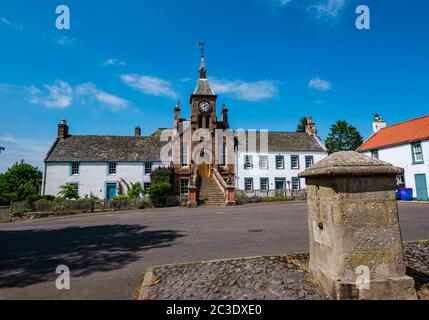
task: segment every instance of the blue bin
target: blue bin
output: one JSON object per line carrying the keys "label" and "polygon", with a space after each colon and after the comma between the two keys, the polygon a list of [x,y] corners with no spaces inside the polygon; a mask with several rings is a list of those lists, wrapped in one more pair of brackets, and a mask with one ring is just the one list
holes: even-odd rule
{"label": "blue bin", "polygon": [[399,190],[400,198],[403,201],[409,201],[413,200],[413,189],[411,188],[402,188]]}

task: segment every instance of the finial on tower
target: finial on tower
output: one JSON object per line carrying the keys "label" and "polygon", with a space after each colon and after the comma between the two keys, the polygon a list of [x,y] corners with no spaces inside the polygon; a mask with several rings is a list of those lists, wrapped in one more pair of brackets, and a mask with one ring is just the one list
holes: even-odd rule
{"label": "finial on tower", "polygon": [[200,71],[200,79],[206,79],[206,69],[204,52],[204,48],[205,44],[201,42],[196,45],[201,49],[201,63],[199,71]]}

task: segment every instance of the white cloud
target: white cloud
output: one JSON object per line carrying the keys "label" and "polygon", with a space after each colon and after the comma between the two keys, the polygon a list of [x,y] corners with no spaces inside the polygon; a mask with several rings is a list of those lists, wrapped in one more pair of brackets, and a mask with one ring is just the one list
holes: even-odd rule
{"label": "white cloud", "polygon": [[178,95],[173,88],[171,82],[152,76],[133,74],[124,74],[120,76],[120,77],[123,82],[132,88],[139,91],[144,94],[158,96],[165,96],[174,99],[176,99]]}
{"label": "white cloud", "polygon": [[21,161],[22,159],[31,164],[37,166],[41,169],[43,168],[43,160],[46,155],[48,150],[50,146],[50,142],[46,141],[34,140],[19,138],[12,135],[0,135],[0,144],[5,147],[5,151],[1,153],[0,160],[0,172],[4,172],[15,163]]}
{"label": "white cloud", "polygon": [[332,85],[329,81],[323,80],[318,77],[316,77],[311,80],[310,81],[308,85],[309,88],[314,89],[320,91],[328,91],[332,89]]}
{"label": "white cloud", "polygon": [[308,6],[307,11],[308,11],[312,14],[314,14],[315,18],[320,19],[329,19],[338,17],[339,15],[347,5],[348,4],[348,0],[324,0],[317,4]]}
{"label": "white cloud", "polygon": [[30,102],[34,104],[38,104],[50,108],[58,108],[62,109],[70,107],[73,101],[73,90],[71,86],[67,82],[58,80],[52,85],[44,85],[44,90],[39,89],[35,87],[31,87],[30,92],[31,97]]}
{"label": "white cloud", "polygon": [[285,5],[289,4],[292,0],[279,0],[280,4],[284,6]]}
{"label": "white cloud", "polygon": [[92,83],[86,83],[81,85],[77,86],[75,91],[77,95],[81,96],[85,96],[98,102],[102,104],[102,105],[106,105],[110,107],[114,111],[118,111],[119,109],[126,108],[130,103],[126,100],[98,89],[96,85]]}
{"label": "white cloud", "polygon": [[5,17],[0,17],[0,22],[5,25],[9,26],[9,27],[21,30],[23,29],[23,25],[22,24],[18,25],[13,23],[8,19]]}
{"label": "white cloud", "polygon": [[69,46],[73,45],[76,41],[76,39],[62,35],[60,38],[55,38],[54,40],[57,44],[65,46]]}
{"label": "white cloud", "polygon": [[259,101],[268,99],[276,97],[278,93],[278,89],[277,85],[274,81],[266,80],[259,81],[253,82],[247,82],[240,80],[227,80],[214,78],[210,78],[210,82],[215,92],[221,94],[228,94],[239,100],[250,101]]}
{"label": "white cloud", "polygon": [[115,58],[110,58],[102,63],[102,66],[114,66],[112,65],[119,66],[125,66],[126,64],[125,62]]}

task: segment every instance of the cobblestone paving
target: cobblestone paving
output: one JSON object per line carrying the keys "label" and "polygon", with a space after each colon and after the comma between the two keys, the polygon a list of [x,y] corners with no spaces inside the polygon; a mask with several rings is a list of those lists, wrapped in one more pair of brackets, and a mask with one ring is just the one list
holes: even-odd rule
{"label": "cobblestone paving", "polygon": [[[325,300],[329,299],[311,280],[308,274],[308,254],[291,254],[284,256],[262,257],[255,258],[235,259],[209,262],[162,266],[154,268],[151,286],[147,298],[157,300],[267,300]],[[421,299],[429,298],[428,292],[429,286],[429,241],[420,241],[404,243],[405,259],[409,267],[407,273],[415,278],[418,291]]]}

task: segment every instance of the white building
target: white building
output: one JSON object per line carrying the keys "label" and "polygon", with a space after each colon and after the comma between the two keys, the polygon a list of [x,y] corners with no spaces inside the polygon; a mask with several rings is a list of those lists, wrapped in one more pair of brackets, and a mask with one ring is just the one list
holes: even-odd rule
{"label": "white building", "polygon": [[146,191],[150,186],[151,180],[150,174],[158,167],[171,165],[160,162],[160,151],[162,147],[159,130],[149,137],[141,137],[141,128],[136,128],[134,136],[75,136],[69,135],[69,127],[64,119],[58,127],[58,137],[54,144],[49,151],[45,161],[45,166],[43,184],[43,195],[57,195],[62,185],[67,184],[76,184],[81,197],[92,194],[101,199],[111,199],[117,195],[119,185],[140,182]]}
{"label": "white building", "polygon": [[301,190],[306,188],[305,179],[300,179],[298,175],[312,165],[323,159],[327,156],[326,148],[317,136],[314,122],[309,118],[310,122],[307,128],[307,132],[269,132],[267,137],[268,139],[268,150],[261,153],[260,144],[260,133],[256,136],[257,145],[257,149],[252,152],[240,151],[236,151],[236,185],[237,189],[243,190],[250,195],[252,194],[261,196],[268,195],[282,194],[282,191]]}
{"label": "white building", "polygon": [[364,154],[387,162],[399,167],[404,168],[405,172],[403,176],[398,177],[398,183],[400,187],[412,188],[414,198],[418,200],[428,200],[429,170],[429,115],[428,115],[390,126],[377,115],[373,123],[373,133],[358,150],[360,152]]}

